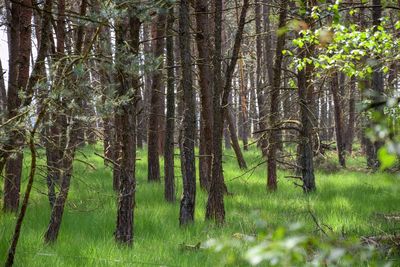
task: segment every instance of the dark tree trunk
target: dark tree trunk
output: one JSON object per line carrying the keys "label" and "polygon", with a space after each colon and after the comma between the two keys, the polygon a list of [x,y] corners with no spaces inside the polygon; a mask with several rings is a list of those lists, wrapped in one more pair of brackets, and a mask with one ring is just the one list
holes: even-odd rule
{"label": "dark tree trunk", "polygon": [[173,8],[170,8],[167,21],[167,36],[166,40],[167,56],[167,76],[168,74],[167,83],[167,106],[166,129],[164,156],[164,165],[165,179],[164,196],[167,201],[171,202],[175,202],[175,188],[174,165],[174,138],[175,116],[175,75],[173,65],[174,67],[174,46],[173,33],[174,15]]}
{"label": "dark tree trunk", "polygon": [[0,61],[0,121],[2,124],[6,117],[5,117],[7,109],[7,99],[5,81],[4,76],[4,72],[1,60]]}
{"label": "dark tree trunk", "polygon": [[[61,129],[59,149],[62,149],[58,167],[62,170],[62,174],[59,194],[54,201],[48,227],[44,237],[46,243],[51,243],[56,241],[60,230],[62,219],[65,208],[65,204],[67,199],[70,187],[70,183],[73,171],[73,163],[75,156],[76,147],[80,144],[81,140],[80,131],[82,131],[82,122],[75,118],[77,112],[67,108],[67,102],[72,100],[65,97],[60,104],[65,108],[66,114],[64,115],[57,115],[56,120],[59,120],[58,124]],[[75,45],[75,53],[80,55],[82,51],[83,39],[83,34],[84,30],[81,24],[78,28],[78,32]],[[82,0],[80,7],[80,16],[85,16],[87,7],[87,0]],[[71,91],[75,101],[78,105],[82,103],[83,99],[77,92]],[[72,78],[73,82],[79,85],[79,79],[73,75]],[[65,29],[61,29],[63,35]],[[68,132],[67,128],[71,129]],[[64,45],[64,38],[62,42]]]}
{"label": "dark tree trunk", "polygon": [[[222,7],[222,2],[215,0],[215,48],[213,66],[214,64],[214,75],[218,78],[214,78],[213,113],[214,111],[214,128],[213,137],[214,147],[212,174],[212,180],[207,205],[206,218],[215,220],[218,225],[224,223],[225,217],[225,213],[223,199],[223,194],[225,187],[222,169],[222,153],[223,115],[226,112],[229,100],[229,96],[231,91],[232,79],[236,64],[238,59],[247,12],[249,5],[249,0],[244,0],[240,15],[237,32],[235,33],[234,44],[232,51],[232,56],[226,71],[225,82],[222,92],[221,91],[221,81],[220,74],[221,67],[220,63],[221,53],[221,29],[221,25]],[[221,92],[223,97],[220,101]]]}
{"label": "dark tree trunk", "polygon": [[[50,1],[45,1],[44,6],[43,18],[41,26],[41,40],[36,60],[26,86],[25,91],[26,96],[23,101],[22,106],[27,106],[31,103],[35,86],[39,80],[39,79],[43,77],[43,71],[45,63],[45,58],[47,54],[49,45],[51,14],[52,4],[52,0],[48,0]],[[10,155],[10,151],[14,149],[12,144],[16,141],[11,131],[8,137],[10,140],[6,143],[5,143],[0,151],[0,173],[2,173],[7,160]],[[22,122],[25,116],[20,116],[16,122]],[[10,73],[13,71],[10,67],[9,72],[9,77],[15,75]],[[15,85],[15,80],[11,86]],[[10,65],[12,60],[10,56]],[[10,84],[8,89],[10,91]],[[28,4],[28,9],[30,9]],[[10,51],[14,49],[10,49]]]}
{"label": "dark tree trunk", "polygon": [[[46,232],[44,238],[46,243],[51,243],[56,241],[58,236],[64,211],[65,204],[68,196],[73,169],[73,161],[76,147],[77,143],[77,137],[76,132],[77,126],[76,122],[71,122],[71,126],[70,133],[69,142],[65,150],[62,160],[61,166],[63,171],[63,175],[60,186],[60,191],[54,203],[50,217],[50,221]],[[67,127],[67,125],[63,125],[63,127]]]}
{"label": "dark tree trunk", "polygon": [[311,116],[310,111],[311,105],[310,96],[313,92],[313,87],[309,80],[311,75],[311,68],[312,67],[308,66],[298,73],[298,90],[300,105],[300,114],[302,125],[299,138],[300,144],[300,149],[299,161],[301,168],[301,172],[303,183],[303,189],[305,193],[316,190],[313,162],[312,128]]}
{"label": "dark tree trunk", "polygon": [[328,132],[327,134],[328,128],[327,130],[328,124],[327,125],[328,119],[328,109],[327,92],[324,90],[321,95],[321,110],[319,126],[320,128],[319,132],[321,141],[327,141],[328,139]]}
{"label": "dark tree trunk", "polygon": [[[12,118],[17,115],[17,109],[20,104],[20,100],[18,96],[18,92],[19,88],[18,83],[18,70],[20,39],[20,19],[21,5],[17,2],[13,2],[11,5],[11,16],[9,36],[9,57],[7,107],[8,110],[7,119]],[[18,210],[21,173],[22,161],[21,163],[22,157],[21,153],[17,153],[16,157],[7,159],[5,172],[4,189],[3,210],[15,212]],[[20,145],[21,138],[18,133],[18,129],[10,129],[10,138],[9,143],[10,149],[15,149],[16,145]]]}
{"label": "dark tree trunk", "polygon": [[247,169],[247,165],[243,155],[241,151],[237,135],[233,116],[232,112],[229,108],[225,108],[224,111],[224,116],[228,127],[231,144],[235,153],[238,164],[241,169]]}
{"label": "dark tree trunk", "polygon": [[[20,90],[25,92],[27,83],[29,78],[30,59],[31,49],[31,24],[32,12],[30,0],[22,0],[21,2],[12,3],[11,12],[11,38],[10,42],[11,46],[10,55],[8,98],[7,100],[8,118],[11,119],[18,115],[18,111],[22,101],[19,95]],[[22,170],[23,152],[19,151],[23,145],[24,142],[23,129],[19,129],[20,126],[14,126],[18,128],[11,129],[11,138],[10,142],[12,147],[17,150],[14,156],[9,157],[6,163],[4,191],[4,211],[18,211],[20,186]]]}
{"label": "dark tree trunk", "polygon": [[183,94],[184,116],[183,121],[182,149],[181,153],[183,156],[182,168],[184,172],[183,179],[183,194],[180,206],[180,215],[179,219],[180,225],[185,225],[194,221],[195,202],[196,190],[195,148],[194,140],[195,138],[196,124],[195,101],[195,94],[192,82],[192,63],[190,49],[190,27],[189,0],[180,0],[179,17],[179,40],[181,59],[182,74],[181,87]]}
{"label": "dark tree trunk", "polygon": [[[103,124],[103,147],[105,159],[104,162],[105,165],[110,165],[110,160],[115,161],[114,152],[114,134],[113,117],[108,114],[111,113],[111,110],[102,110],[103,116],[102,115]],[[109,70],[111,69],[111,65],[105,61],[99,64],[99,77],[102,88],[103,94],[101,100],[104,106],[107,101],[111,101],[113,93],[111,89],[112,79],[112,75],[109,74]],[[106,56],[112,56],[111,45],[111,40],[110,29],[104,26],[100,33],[99,41],[98,46],[98,52]]]}
{"label": "dark tree trunk", "polygon": [[[164,115],[164,103],[162,75],[162,66],[163,68],[162,58],[157,69],[153,72],[151,90],[150,109],[148,129],[148,182],[160,182],[160,166],[159,159],[160,151],[159,147],[161,142],[160,140],[162,132],[165,130],[161,128],[162,118]],[[155,19],[152,25],[152,37],[153,39],[152,44],[153,56],[160,59],[164,52],[164,39],[166,15],[162,12],[160,12]]]}
{"label": "dark tree trunk", "polygon": [[[384,92],[384,78],[383,73],[381,70],[381,64],[377,64],[373,69],[372,78],[371,83],[372,81],[371,88],[375,94],[372,98],[372,102],[379,102],[383,96]],[[367,162],[369,167],[375,170],[379,167],[379,162],[377,158],[377,154],[379,150],[383,145],[383,142],[379,140],[372,143],[368,142],[367,143],[368,146],[374,146],[367,149]],[[381,0],[373,0],[372,2],[373,6],[372,11],[372,17],[374,29],[375,31],[379,25],[381,25],[382,9]],[[383,114],[383,105],[376,110],[382,114]],[[370,122],[370,127],[373,128],[373,122]],[[378,61],[379,61],[379,58],[374,58]]]}
{"label": "dark tree trunk", "polygon": [[[60,182],[60,172],[62,168],[61,163],[62,163],[63,149],[60,136],[65,133],[65,129],[62,129],[63,121],[65,119],[64,114],[57,114],[57,112],[50,112],[47,114],[48,126],[45,130],[46,132],[45,144],[46,148],[47,170],[47,175],[46,179],[48,190],[48,197],[51,207],[53,207],[56,199],[55,185]],[[57,47],[56,55],[52,58],[59,60],[65,56],[65,16],[64,18],[65,10],[65,0],[58,0],[58,13],[57,22],[55,30],[56,35]],[[60,66],[56,73],[56,78],[58,82],[62,79],[62,71],[64,64],[60,62]],[[45,70],[43,65],[42,73],[44,74]],[[57,101],[61,101],[58,98]]]}
{"label": "dark tree trunk", "polygon": [[211,176],[212,156],[212,129],[213,125],[212,102],[212,73],[210,68],[211,64],[210,47],[210,39],[208,18],[209,20],[208,11],[208,5],[206,1],[200,0],[196,0],[195,5],[197,31],[196,36],[197,47],[199,58],[197,63],[199,70],[200,77],[199,78],[200,92],[201,106],[200,123],[201,127],[200,132],[200,145],[199,150],[200,154],[199,163],[200,188],[208,190]]}
{"label": "dark tree trunk", "polygon": [[[257,94],[258,114],[258,121],[259,129],[266,129],[266,123],[265,125],[266,115],[266,103],[265,90],[263,89],[262,74],[262,58],[263,50],[262,52],[261,21],[261,7],[260,0],[258,0],[255,5],[255,10],[256,44],[256,90]],[[264,133],[260,137],[260,143],[262,152],[265,157],[266,155],[267,143],[267,139]]]}
{"label": "dark tree trunk", "polygon": [[[303,189],[305,193],[311,192],[316,190],[313,161],[313,140],[312,136],[313,132],[313,105],[315,104],[313,96],[314,92],[314,86],[311,80],[312,78],[313,68],[311,64],[307,64],[302,70],[298,71],[298,92],[300,111],[301,128],[299,138],[299,164],[301,168],[301,173],[303,184]],[[300,54],[300,58],[309,58],[313,52],[313,46],[308,46],[301,49]],[[313,1],[305,0],[302,3],[307,11],[311,10],[314,4]],[[304,21],[311,26],[313,20],[307,14]]]}
{"label": "dark tree trunk", "polygon": [[[277,125],[279,121],[279,112],[281,77],[281,70],[283,58],[282,52],[285,45],[286,36],[284,33],[279,35],[277,40],[275,60],[273,68],[273,73],[271,91],[269,122],[269,125],[273,130],[269,132],[269,136],[268,140],[269,146],[268,145],[267,170],[267,189],[270,191],[275,191],[277,188],[277,167],[276,156],[277,148],[279,147],[278,143],[281,141],[279,137],[278,129],[274,129]],[[280,6],[278,30],[284,27],[286,22],[287,10],[287,0],[282,0]]]}
{"label": "dark tree trunk", "polygon": [[[253,132],[257,130],[258,126],[256,122],[257,120],[256,101],[256,88],[254,79],[254,75],[252,71],[249,71],[248,73],[250,84],[250,101],[249,105],[250,105],[249,109],[250,113],[249,115],[250,123],[250,128],[252,131]],[[253,138],[255,137],[252,133],[251,137]]]}
{"label": "dark tree trunk", "polygon": [[226,150],[230,150],[231,148],[231,141],[229,131],[229,126],[227,121],[224,121],[223,137],[224,141],[224,146]]}
{"label": "dark tree trunk", "polygon": [[346,167],[345,156],[345,142],[344,135],[343,112],[342,114],[343,109],[340,92],[339,85],[339,80],[338,73],[334,72],[331,78],[331,89],[333,97],[334,106],[335,122],[335,129],[336,135],[337,151],[338,155],[339,163],[342,167]]}
{"label": "dark tree trunk", "polygon": [[225,218],[224,199],[223,198],[224,182],[222,168],[222,145],[223,123],[223,118],[221,112],[221,98],[222,88],[221,63],[222,57],[221,53],[222,35],[222,0],[214,0],[214,42],[213,65],[213,120],[213,148],[212,167],[212,171],[209,191],[205,219],[212,219],[221,224],[224,222]]}
{"label": "dark tree trunk", "polygon": [[350,155],[352,154],[352,150],[354,137],[355,119],[356,115],[355,105],[356,101],[355,96],[356,98],[356,89],[357,91],[356,85],[356,81],[355,77],[351,77],[350,79],[349,90],[349,104],[348,102],[349,108],[349,117],[347,129],[346,134],[346,150]]}
{"label": "dark tree trunk", "polygon": [[248,99],[247,80],[244,71],[244,66],[243,59],[241,58],[239,63],[240,69],[240,79],[239,83],[240,83],[239,103],[239,127],[240,137],[243,143],[243,148],[246,152],[248,149],[248,141],[249,125],[248,102],[247,97]]}
{"label": "dark tree trunk", "polygon": [[[123,63],[117,67],[120,68],[119,85],[118,95],[121,96],[129,94],[130,101],[122,106],[118,107],[119,111],[116,112],[116,119],[117,131],[121,132],[119,140],[121,149],[120,178],[118,202],[117,219],[115,234],[116,241],[124,244],[131,245],[133,241],[134,215],[136,185],[135,176],[136,144],[136,121],[135,114],[137,99],[137,93],[139,89],[139,73],[130,74],[123,71]],[[136,14],[136,7],[129,10],[131,17],[129,18],[130,40],[130,51],[134,57],[138,57],[139,51],[140,20],[132,14]],[[120,23],[116,34],[121,36],[122,41],[125,29],[124,24]],[[130,93],[129,86],[126,84],[130,77],[132,80],[132,85],[134,92]],[[121,46],[121,57],[124,57],[123,50]],[[120,63],[124,62],[124,58],[120,58]],[[124,42],[116,42],[122,45]]]}

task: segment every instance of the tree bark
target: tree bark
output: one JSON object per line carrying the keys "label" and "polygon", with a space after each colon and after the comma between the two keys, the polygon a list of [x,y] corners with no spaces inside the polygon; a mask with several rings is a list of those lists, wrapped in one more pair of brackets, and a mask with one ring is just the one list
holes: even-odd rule
{"label": "tree bark", "polygon": [[[24,0],[17,2],[12,3],[11,12],[11,30],[10,39],[11,49],[9,55],[10,60],[9,73],[9,82],[7,103],[8,115],[9,119],[13,118],[18,115],[18,111],[22,102],[22,98],[18,95],[21,89],[24,93],[29,77],[31,47],[31,24],[32,12],[30,0]],[[16,212],[18,209],[23,156],[23,152],[20,150],[24,142],[24,131],[18,126],[14,126],[17,128],[11,129],[10,143],[12,148],[14,156],[9,157],[6,163],[4,191],[4,210]]]}
{"label": "tree bark", "polygon": [[237,135],[234,121],[232,111],[228,108],[227,107],[224,111],[224,116],[228,126],[229,133],[231,144],[235,153],[238,164],[241,169],[247,169],[247,165],[240,147]]}
{"label": "tree bark", "polygon": [[335,122],[335,129],[336,135],[337,151],[338,155],[339,163],[342,167],[346,167],[345,154],[345,144],[344,135],[343,112],[342,114],[343,108],[341,100],[341,96],[339,88],[339,80],[338,73],[334,72],[331,78],[331,89],[333,97],[334,106]]}
{"label": "tree bark", "polygon": [[210,68],[211,64],[210,47],[210,41],[208,7],[207,2],[202,0],[196,0],[195,4],[196,24],[197,33],[196,34],[197,49],[199,57],[197,64],[199,69],[199,81],[200,89],[201,109],[200,118],[201,116],[200,142],[199,153],[200,151],[199,166],[200,185],[202,189],[208,190],[210,184],[212,160],[212,143],[213,145],[212,136],[213,119],[212,108],[212,73]]}
{"label": "tree bark", "polygon": [[[118,96],[128,95],[131,100],[117,108],[116,117],[117,130],[121,135],[119,139],[121,150],[120,178],[118,202],[117,220],[115,234],[116,241],[127,245],[131,245],[133,241],[134,215],[136,185],[135,176],[136,146],[136,122],[135,113],[137,101],[137,93],[139,89],[139,73],[126,73],[123,69],[125,59],[121,58],[121,63],[118,67],[120,72]],[[129,18],[130,40],[130,53],[136,57],[139,57],[139,46],[140,20],[134,15],[137,12],[135,7],[128,9],[132,16]],[[117,34],[121,35],[123,42],[123,31],[125,31],[124,24],[120,23]],[[128,77],[131,75],[133,92],[130,92],[129,87],[126,83],[130,80]],[[123,50],[121,46],[121,57],[124,57]],[[117,44],[124,45],[122,42]]]}
{"label": "tree bark", "polygon": [[[247,12],[249,5],[249,0],[244,0],[240,15],[237,32],[235,33],[234,44],[232,51],[232,56],[226,71],[225,82],[221,93],[221,65],[220,61],[221,57],[221,27],[222,5],[221,1],[215,0],[215,48],[213,64],[214,66],[214,83],[213,108],[214,116],[213,147],[214,151],[213,155],[212,178],[206,212],[206,218],[215,220],[218,225],[224,223],[225,217],[225,213],[223,199],[223,194],[225,186],[224,183],[222,167],[222,145],[223,123],[223,115],[226,111],[232,84],[232,79],[236,64],[238,59]],[[222,92],[222,100],[219,99]]]}
{"label": "tree bark", "polygon": [[355,100],[356,93],[355,91],[357,90],[356,85],[356,81],[355,77],[351,77],[350,79],[349,92],[350,96],[348,106],[349,104],[349,116],[347,129],[346,134],[346,150],[351,156],[352,152],[352,151],[354,136],[355,121],[356,113],[355,107],[356,99]]}
{"label": "tree bark", "polygon": [[[312,138],[313,130],[313,107],[314,101],[313,97],[314,91],[314,87],[311,80],[313,71],[312,65],[307,64],[302,70],[298,71],[298,93],[300,109],[300,116],[302,124],[299,137],[299,164],[301,168],[301,173],[303,184],[303,192],[308,193],[316,190],[313,161],[313,142]],[[309,58],[313,52],[313,46],[308,46],[303,48],[300,50],[300,58]],[[305,0],[301,3],[308,12],[315,5],[314,0]],[[312,18],[307,15],[304,19],[308,25],[312,25]]]}
{"label": "tree bark", "polygon": [[[266,99],[265,90],[263,89],[262,72],[262,56],[263,52],[262,50],[261,27],[261,0],[257,0],[255,7],[255,13],[256,47],[256,90],[257,94],[258,114],[258,122],[260,130],[266,128],[265,119],[266,121]],[[263,133],[260,137],[259,143],[260,142],[262,152],[265,157],[267,150],[267,138]]]}
{"label": "tree bark", "polygon": [[[283,57],[282,51],[283,51],[285,44],[286,37],[285,33],[278,35],[277,42],[275,60],[273,68],[273,75],[272,80],[270,105],[269,124],[270,128],[275,128],[279,121],[279,112],[281,77],[281,72]],[[278,142],[280,142],[279,134],[277,130],[273,130],[269,132],[268,144],[269,143],[268,149],[267,166],[267,189],[270,191],[275,191],[277,188],[277,168],[276,155],[278,146]],[[278,30],[284,27],[286,22],[287,10],[287,0],[282,0],[280,4],[279,19]]]}
{"label": "tree bark", "polygon": [[154,57],[160,59],[160,63],[152,75],[151,95],[150,104],[150,109],[148,129],[148,182],[160,182],[160,167],[159,160],[160,150],[159,148],[161,135],[164,129],[161,129],[162,119],[164,115],[163,104],[164,99],[163,92],[162,74],[163,62],[164,39],[166,15],[160,12],[155,19],[152,25],[152,50]]}
{"label": "tree bark", "polygon": [[222,90],[221,63],[222,57],[221,53],[222,37],[222,0],[214,0],[214,42],[213,65],[213,120],[213,146],[212,171],[210,185],[205,217],[216,221],[217,223],[222,224],[225,219],[225,212],[223,195],[224,186],[224,182],[222,168],[222,144],[223,122],[223,118],[221,112],[221,96]]}
{"label": "tree bark", "polygon": [[183,194],[180,206],[180,215],[179,219],[180,225],[184,225],[194,222],[194,216],[195,207],[196,187],[195,150],[195,143],[194,145],[196,126],[195,101],[195,94],[192,82],[192,63],[190,49],[190,27],[189,0],[181,0],[179,10],[179,42],[181,58],[182,75],[181,86],[183,93],[183,99],[184,111],[183,124],[182,149],[181,153],[183,156],[182,168],[184,172],[183,179]]}
{"label": "tree bark", "polygon": [[173,33],[174,15],[173,8],[170,7],[166,26],[167,36],[166,40],[167,56],[167,76],[168,74],[167,83],[167,111],[165,137],[164,160],[165,183],[164,192],[164,196],[167,202],[175,202],[175,188],[174,165],[174,139],[175,117],[175,87],[174,58],[174,46]]}

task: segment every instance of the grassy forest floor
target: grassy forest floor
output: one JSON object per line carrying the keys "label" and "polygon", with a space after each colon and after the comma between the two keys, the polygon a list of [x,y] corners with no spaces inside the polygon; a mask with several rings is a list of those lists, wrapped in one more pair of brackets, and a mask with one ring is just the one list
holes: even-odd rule
{"label": "grassy forest floor", "polygon": [[[361,168],[366,164],[360,156],[348,160],[348,169],[329,173],[320,170],[316,172],[317,192],[306,196],[300,188],[293,185],[293,179],[284,178],[289,172],[281,170],[279,174],[278,192],[266,193],[266,168],[265,164],[242,176],[243,172],[237,166],[233,151],[225,150],[224,165],[225,180],[232,195],[225,197],[226,217],[225,227],[216,227],[204,220],[205,206],[207,198],[205,193],[198,189],[196,203],[196,221],[194,225],[181,229],[178,224],[179,204],[167,204],[163,198],[163,184],[147,183],[146,151],[138,151],[137,174],[137,187],[135,215],[135,239],[133,248],[123,248],[116,246],[113,236],[116,217],[116,198],[112,188],[112,173],[110,169],[103,167],[103,160],[94,154],[95,151],[101,152],[101,146],[83,148],[78,155],[80,159],[90,162],[93,166],[79,162],[75,162],[75,173],[57,244],[50,246],[43,244],[43,236],[49,220],[50,211],[47,198],[44,174],[45,166],[37,175],[17,251],[15,266],[153,266],[218,266],[221,258],[205,250],[182,250],[180,244],[196,244],[210,238],[231,237],[236,233],[251,234],[255,232],[257,220],[261,219],[267,221],[267,228],[272,230],[281,225],[297,222],[304,224],[304,231],[312,233],[316,228],[309,211],[311,210],[321,223],[329,226],[335,234],[358,238],[364,235],[375,235],[399,230],[400,225],[383,219],[379,214],[400,213],[400,179],[398,175],[386,173],[369,173]],[[4,262],[15,221],[15,215],[0,213],[0,262]],[[244,153],[250,169],[261,162],[259,149],[254,148]],[[25,158],[24,180],[28,171],[30,159],[29,154]],[[182,182],[177,168],[177,186],[179,199]],[[178,156],[175,165],[179,165]]]}

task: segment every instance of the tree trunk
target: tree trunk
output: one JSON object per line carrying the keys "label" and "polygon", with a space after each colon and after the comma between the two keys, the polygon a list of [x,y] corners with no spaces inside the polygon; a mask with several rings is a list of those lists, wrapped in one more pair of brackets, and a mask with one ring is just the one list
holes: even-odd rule
{"label": "tree trunk", "polygon": [[244,60],[241,58],[239,62],[240,70],[240,78],[239,85],[240,83],[239,104],[239,119],[240,137],[243,143],[243,148],[246,152],[248,149],[248,134],[249,124],[248,105],[247,94],[248,96],[247,84],[247,80],[244,71]]}
{"label": "tree trunk", "polygon": [[333,97],[334,106],[335,122],[335,129],[336,135],[337,151],[338,155],[339,163],[342,167],[346,167],[345,156],[345,151],[344,132],[343,115],[342,111],[343,109],[341,101],[341,98],[339,90],[339,80],[338,73],[334,72],[331,78],[331,89]]}
{"label": "tree trunk", "polygon": [[[298,93],[300,109],[301,126],[299,138],[299,164],[301,168],[301,173],[303,184],[303,191],[306,193],[316,190],[313,161],[313,140],[312,136],[313,132],[313,107],[314,101],[313,97],[314,91],[314,87],[311,80],[312,78],[313,68],[311,64],[307,64],[302,70],[298,71]],[[300,54],[300,58],[309,58],[313,52],[313,46],[308,46],[301,49]],[[302,3],[307,11],[311,10],[314,1],[304,0]],[[312,19],[306,14],[305,21],[308,25],[312,25]]]}
{"label": "tree trunk", "polygon": [[152,25],[152,48],[154,57],[160,60],[157,70],[154,70],[152,77],[150,108],[148,131],[148,182],[160,182],[160,166],[159,162],[161,133],[165,130],[161,130],[162,118],[164,116],[163,103],[164,99],[163,92],[162,72],[163,64],[163,59],[162,59],[164,48],[164,39],[166,15],[161,10],[155,19]]}
{"label": "tree trunk", "polygon": [[[235,35],[231,59],[227,67],[225,79],[225,83],[221,93],[221,80],[220,76],[221,70],[221,27],[222,5],[221,1],[215,0],[215,48],[213,64],[214,66],[214,86],[213,105],[214,119],[213,146],[214,152],[213,156],[212,179],[207,205],[206,218],[215,220],[218,225],[224,223],[225,217],[225,213],[223,200],[224,184],[222,169],[222,153],[223,115],[226,111],[228,105],[229,97],[231,91],[232,79],[238,58],[242,39],[246,16],[249,5],[249,0],[244,0],[241,12],[237,31]],[[222,92],[222,100],[219,99]]]}
{"label": "tree trunk", "polygon": [[167,202],[175,202],[175,188],[174,165],[174,138],[175,116],[175,76],[173,65],[174,67],[174,48],[173,31],[174,15],[173,8],[170,7],[167,22],[167,36],[166,40],[167,56],[167,70],[168,74],[167,85],[167,106],[166,129],[164,156],[164,165],[165,179],[164,196]]}
{"label": "tree trunk", "polygon": [[209,192],[206,210],[206,219],[212,219],[221,224],[224,222],[225,218],[224,199],[223,198],[224,182],[222,170],[222,144],[223,124],[223,120],[221,112],[221,96],[222,90],[221,63],[222,57],[221,53],[222,37],[222,0],[214,0],[214,42],[213,65],[213,120],[213,140],[212,138],[213,146],[212,171]]}
{"label": "tree trunk", "polygon": [[[122,69],[124,64],[119,65],[120,72],[118,96],[122,96],[127,95],[132,100],[122,106],[118,107],[119,112],[116,112],[116,119],[117,131],[121,133],[119,138],[121,150],[120,178],[118,204],[116,229],[115,236],[116,241],[131,246],[133,239],[134,214],[136,185],[135,176],[136,144],[136,119],[135,114],[137,99],[137,93],[139,89],[139,73],[127,73]],[[138,57],[139,51],[139,44],[140,22],[138,18],[133,15],[137,12],[135,7],[129,10],[131,17],[129,18],[130,40],[130,51],[134,57]],[[121,35],[122,43],[118,42],[117,45],[123,45],[123,32],[125,28],[123,23],[118,25],[116,34]],[[126,83],[131,75],[133,92],[130,92],[129,87]],[[123,58],[120,58],[121,62],[125,62]],[[122,52],[121,57],[125,57]]]}
{"label": "tree trunk", "polygon": [[[257,94],[258,114],[258,118],[259,130],[267,128],[265,122],[266,116],[266,109],[265,100],[266,102],[265,90],[263,89],[262,74],[262,58],[263,50],[262,52],[261,21],[261,7],[260,0],[256,0],[255,9],[256,45],[256,90]],[[266,156],[267,143],[267,139],[264,133],[260,137],[261,150],[264,156]]]}
{"label": "tree trunk", "polygon": [[196,36],[197,47],[199,58],[197,63],[199,70],[199,80],[200,90],[201,108],[200,119],[201,117],[200,142],[199,175],[201,188],[208,190],[210,182],[212,161],[212,149],[213,145],[212,136],[213,119],[212,108],[212,73],[210,68],[211,64],[210,47],[210,39],[208,18],[209,20],[207,2],[202,0],[196,0],[195,5],[197,31]]}
{"label": "tree trunk", "polygon": [[7,98],[5,82],[4,76],[4,72],[1,60],[0,61],[0,122],[3,123],[6,118],[7,104]]}
{"label": "tree trunk", "polygon": [[[54,202],[54,205],[51,212],[49,225],[45,234],[44,237],[46,243],[51,243],[56,241],[58,236],[64,211],[65,204],[68,196],[73,169],[73,163],[77,141],[77,136],[76,134],[77,126],[76,122],[70,122],[71,126],[69,140],[62,158],[62,171],[63,175],[60,187],[60,191],[57,197]],[[67,125],[63,125],[63,127],[68,127]]]}
{"label": "tree trunk", "polygon": [[[269,124],[272,129],[269,133],[268,143],[269,143],[268,149],[267,166],[267,189],[270,191],[275,191],[277,188],[277,170],[276,154],[278,146],[278,142],[281,141],[279,137],[278,129],[274,129],[277,125],[279,121],[279,112],[281,77],[281,70],[283,58],[282,52],[285,45],[286,35],[283,33],[278,36],[276,48],[275,63],[274,63],[272,80],[270,105]],[[278,30],[284,27],[286,22],[287,10],[287,0],[282,0],[280,6]]]}
{"label": "tree trunk", "polygon": [[355,77],[351,77],[350,79],[349,90],[349,96],[350,94],[348,106],[349,104],[349,117],[347,129],[346,134],[346,150],[350,155],[352,154],[352,150],[354,137],[355,119],[356,115],[355,105],[356,101],[355,99],[357,87],[356,89],[356,81]]}
{"label": "tree trunk", "polygon": [[241,150],[236,132],[233,116],[232,112],[229,108],[225,108],[227,109],[224,109],[224,116],[228,127],[231,144],[234,150],[238,164],[241,169],[247,169],[247,165]]}
{"label": "tree trunk", "polygon": [[[379,102],[384,94],[384,78],[383,73],[381,69],[382,65],[377,63],[373,70],[372,77],[372,81],[371,87],[375,94],[372,98],[372,102]],[[370,152],[369,155],[368,166],[375,170],[379,167],[379,162],[377,158],[377,154],[380,148],[383,146],[384,142],[379,139],[372,144],[373,148],[369,148],[368,151]],[[374,29],[374,32],[380,24],[381,26],[382,9],[382,5],[381,0],[373,0],[372,2],[373,6],[372,11],[372,17]],[[383,114],[383,106],[381,106],[376,110],[382,114]],[[370,127],[373,128],[373,122],[370,122]],[[379,56],[375,59],[379,62]]]}
{"label": "tree trunk", "polygon": [[179,17],[179,40],[181,59],[182,74],[181,87],[183,94],[183,102],[184,108],[182,146],[183,162],[182,167],[184,172],[183,181],[183,194],[180,206],[180,215],[179,219],[180,225],[185,225],[194,221],[196,189],[195,148],[194,140],[195,138],[196,124],[195,101],[195,94],[192,82],[192,63],[190,49],[190,27],[189,0],[180,0]]}
{"label": "tree trunk", "polygon": [[[22,102],[19,93],[21,89],[24,93],[29,77],[31,47],[31,24],[32,12],[30,0],[23,0],[19,3],[12,3],[11,14],[11,38],[10,42],[11,46],[10,55],[8,98],[7,100],[8,118],[11,119],[18,115],[18,111]],[[24,140],[23,129],[17,129],[21,126],[16,126],[17,128],[11,129],[11,146],[17,151],[14,156],[9,157],[6,163],[4,193],[4,211],[18,211],[20,186],[22,170],[23,152],[18,150],[23,146]]]}

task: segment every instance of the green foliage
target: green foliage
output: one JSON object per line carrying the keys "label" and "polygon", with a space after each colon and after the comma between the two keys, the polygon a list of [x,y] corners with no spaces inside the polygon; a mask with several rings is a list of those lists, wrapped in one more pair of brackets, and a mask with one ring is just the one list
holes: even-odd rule
{"label": "green foliage", "polygon": [[[360,266],[364,265],[373,266],[391,266],[390,263],[385,264],[379,259],[377,251],[374,247],[361,245],[357,240],[347,240],[330,237],[318,237],[314,235],[308,234],[300,224],[292,224],[285,227],[281,226],[274,230],[266,228],[260,229],[256,237],[252,236],[245,236],[237,234],[234,238],[225,240],[211,239],[206,242],[205,247],[219,254],[223,259],[224,265],[236,265],[239,263],[246,262],[250,265],[283,266]],[[236,254],[232,253],[233,250]]]}

